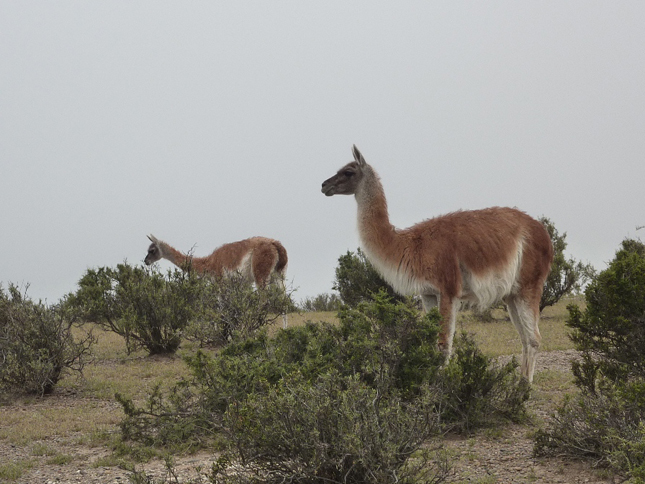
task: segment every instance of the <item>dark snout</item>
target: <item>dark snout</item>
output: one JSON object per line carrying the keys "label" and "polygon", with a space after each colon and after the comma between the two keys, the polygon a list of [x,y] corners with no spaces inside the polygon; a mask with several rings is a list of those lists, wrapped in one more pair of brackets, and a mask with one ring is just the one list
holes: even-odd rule
{"label": "dark snout", "polygon": [[323,194],[327,195],[325,196],[330,196],[334,195],[334,186],[333,181],[334,177],[331,177],[323,182],[321,190]]}
{"label": "dark snout", "polygon": [[158,250],[152,243],[151,246],[148,250],[147,254],[144,260],[144,263],[148,266],[154,263],[159,258],[155,256]]}

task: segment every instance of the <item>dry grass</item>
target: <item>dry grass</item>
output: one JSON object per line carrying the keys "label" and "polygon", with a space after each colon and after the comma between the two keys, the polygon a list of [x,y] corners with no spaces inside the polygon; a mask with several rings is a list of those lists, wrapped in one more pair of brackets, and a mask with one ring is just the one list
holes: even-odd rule
{"label": "dry grass", "polygon": [[[108,431],[114,429],[122,417],[122,412],[114,403],[107,401],[83,399],[82,405],[78,405],[79,401],[69,402],[70,398],[78,399],[76,397],[60,398],[54,397],[48,397],[34,402],[22,401],[6,407],[0,408],[0,440],[9,442],[13,445],[26,446],[39,441],[54,438],[69,438],[84,435],[90,437],[101,431]],[[56,403],[49,400],[56,398]]]}
{"label": "dry grass", "polygon": [[169,386],[190,373],[179,356],[169,357],[146,357],[144,352],[128,355],[122,338],[113,333],[104,331],[97,327],[77,329],[80,335],[90,328],[99,341],[93,348],[94,361],[85,368],[82,377],[71,375],[61,381],[52,395],[41,398],[31,397],[18,397],[5,406],[0,406],[0,441],[5,441],[15,445],[26,446],[32,443],[53,438],[71,438],[92,441],[98,433],[114,431],[123,416],[122,408],[115,402],[114,394],[118,392],[128,396],[139,402],[143,401],[155,385]]}
{"label": "dry grass", "polygon": [[[295,327],[302,326],[309,322],[324,322],[332,324],[338,324],[338,319],[335,312],[302,312],[300,313],[291,313],[288,317],[288,327]],[[271,330],[275,332],[282,327],[282,321],[280,320],[275,322]]]}
{"label": "dry grass", "polygon": [[148,356],[144,350],[128,354],[124,339],[115,333],[103,330],[96,326],[92,325],[91,331],[97,338],[97,344],[93,348],[94,362],[85,368],[82,379],[72,379],[64,380],[60,383],[59,388],[80,393],[82,396],[112,401],[115,393],[119,393],[130,396],[136,400],[144,399],[157,384],[168,386],[180,379],[189,375],[188,369],[183,363],[181,358],[182,354],[193,351],[192,344],[187,344],[177,355],[169,356]]}
{"label": "dry grass", "polygon": [[[481,322],[469,311],[462,311],[459,315],[457,323],[457,330],[474,334],[477,343],[485,354],[494,357],[521,353],[521,344],[518,333],[511,322],[505,309],[494,309],[492,322]],[[583,299],[578,297],[564,299],[554,306],[545,308],[540,319],[539,327],[542,338],[540,351],[551,351],[572,349],[573,345],[569,338],[570,329],[564,324],[568,314],[566,307],[570,304],[583,305]]]}
{"label": "dry grass", "polygon": [[[502,317],[491,322],[480,322],[473,319],[471,315],[465,314],[460,316],[457,323],[457,331],[462,331],[473,334],[477,343],[484,353],[493,357],[521,353],[522,348],[518,333],[510,321]],[[569,331],[562,319],[554,318],[542,318],[539,325],[542,338],[540,351],[550,351],[570,349],[574,347],[568,337]]]}

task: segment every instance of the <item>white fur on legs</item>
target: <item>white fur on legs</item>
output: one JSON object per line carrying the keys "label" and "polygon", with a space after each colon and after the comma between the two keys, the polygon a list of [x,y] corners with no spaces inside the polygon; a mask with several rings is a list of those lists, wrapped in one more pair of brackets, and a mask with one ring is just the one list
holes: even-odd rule
{"label": "white fur on legs", "polygon": [[538,326],[538,317],[533,309],[523,300],[516,297],[510,298],[506,301],[510,318],[520,335],[522,346],[521,372],[532,384],[535,368],[537,352],[540,345],[541,338]]}
{"label": "white fur on legs", "polygon": [[[459,300],[455,298],[448,309],[448,314],[443,316],[443,320],[441,322],[441,333],[444,333],[445,340],[440,343],[447,362],[452,355],[452,349],[454,337],[456,329],[456,312],[460,304]],[[441,314],[445,314],[445,309],[440,307],[440,298],[436,295],[421,295],[422,303],[425,313],[429,312],[433,308],[439,306],[440,310],[444,309]]]}
{"label": "white fur on legs", "polygon": [[[448,317],[442,316],[448,321],[442,321],[442,326],[446,332],[446,338],[444,348],[444,352],[446,356],[446,360],[448,361],[452,355],[453,342],[456,329],[456,316],[457,310],[460,305],[460,301],[456,298],[451,301],[449,309]],[[440,309],[441,307],[441,301],[439,300]]]}
{"label": "white fur on legs", "polygon": [[438,306],[438,299],[436,295],[423,295],[421,296],[422,300],[422,304],[425,311],[426,312],[428,312],[433,308]]}

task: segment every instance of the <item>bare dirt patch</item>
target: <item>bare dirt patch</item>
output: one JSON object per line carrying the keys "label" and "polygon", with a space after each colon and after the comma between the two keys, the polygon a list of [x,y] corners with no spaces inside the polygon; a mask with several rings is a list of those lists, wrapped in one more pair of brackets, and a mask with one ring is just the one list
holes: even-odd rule
{"label": "bare dirt patch", "polygon": [[[533,458],[533,440],[532,435],[538,428],[543,427],[564,395],[558,381],[565,382],[571,379],[571,360],[579,357],[575,350],[539,352],[536,369],[536,380],[528,407],[531,415],[531,421],[526,424],[505,426],[501,429],[483,430],[472,436],[454,436],[446,438],[446,445],[452,457],[453,468],[448,483],[478,483],[482,484],[497,483],[589,483],[594,484],[623,482],[623,477],[610,475],[604,470],[594,469],[592,463],[558,458]],[[550,383],[555,380],[556,384],[544,383],[547,377]],[[506,361],[511,357],[500,357]]]}

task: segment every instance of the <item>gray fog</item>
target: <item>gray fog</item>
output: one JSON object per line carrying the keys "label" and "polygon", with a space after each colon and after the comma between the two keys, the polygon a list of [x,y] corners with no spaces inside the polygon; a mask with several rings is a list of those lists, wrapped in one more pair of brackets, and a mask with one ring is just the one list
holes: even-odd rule
{"label": "gray fog", "polygon": [[350,197],[324,197],[319,185],[350,159],[354,143],[383,179],[392,223],[400,228],[453,210],[508,206],[550,218],[560,232],[567,232],[568,255],[603,270],[624,238],[644,235],[635,228],[645,224],[645,1],[479,2],[445,1],[210,2],[130,1],[0,1],[0,283],[29,285],[28,295],[52,303],[73,290],[86,269],[122,263],[142,264],[151,233],[181,250],[204,256],[221,244],[257,235],[279,239],[289,252],[288,278],[296,300],[331,291],[338,256],[358,247],[355,201]]}

